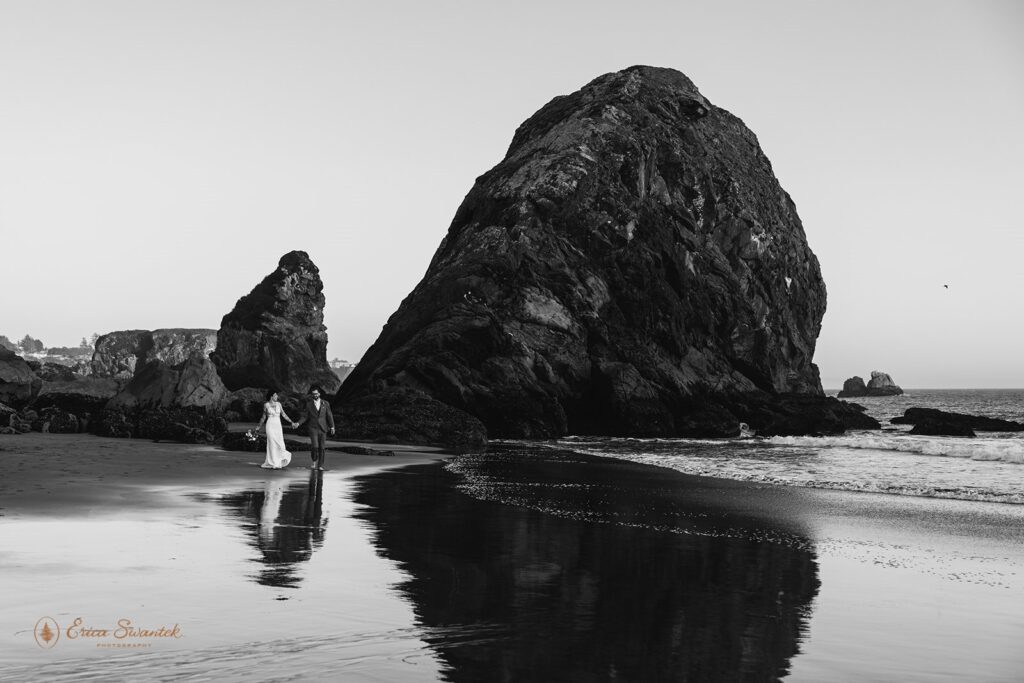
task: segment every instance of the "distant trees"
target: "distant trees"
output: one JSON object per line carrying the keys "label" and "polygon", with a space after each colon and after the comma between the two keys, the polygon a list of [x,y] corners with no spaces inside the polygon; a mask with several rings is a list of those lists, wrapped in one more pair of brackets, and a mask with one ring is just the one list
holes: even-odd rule
{"label": "distant trees", "polygon": [[34,338],[26,334],[25,336],[18,344],[22,351],[26,353],[40,353],[44,351],[45,347],[42,341]]}
{"label": "distant trees", "polygon": [[0,335],[0,347],[19,353],[28,354],[48,353],[49,355],[79,357],[92,355],[96,340],[101,336],[94,332],[90,343],[85,336],[81,338],[79,345],[75,347],[52,347],[47,349],[42,341],[27,334],[18,342],[13,342],[5,335]]}

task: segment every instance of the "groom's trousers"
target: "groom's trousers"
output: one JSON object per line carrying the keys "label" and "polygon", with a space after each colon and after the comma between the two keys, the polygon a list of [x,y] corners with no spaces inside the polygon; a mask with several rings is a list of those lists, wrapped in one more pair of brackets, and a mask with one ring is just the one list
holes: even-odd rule
{"label": "groom's trousers", "polygon": [[310,430],[309,434],[310,438],[310,452],[312,461],[318,466],[323,466],[325,454],[325,439],[326,435],[322,430]]}

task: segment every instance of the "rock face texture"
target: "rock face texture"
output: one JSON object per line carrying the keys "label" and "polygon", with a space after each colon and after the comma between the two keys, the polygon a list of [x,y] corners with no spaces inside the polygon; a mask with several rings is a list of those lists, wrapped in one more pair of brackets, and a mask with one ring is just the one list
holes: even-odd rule
{"label": "rock face texture", "polygon": [[14,405],[24,405],[35,395],[41,383],[25,360],[7,348],[0,347],[0,402],[8,403]]}
{"label": "rock face texture", "polygon": [[220,379],[212,362],[202,355],[195,355],[176,365],[171,365],[158,360],[151,361],[140,367],[120,392],[109,401],[106,407],[123,409],[149,408],[191,407],[218,412],[223,406],[229,393]]}
{"label": "rock face texture", "polygon": [[866,385],[861,377],[855,376],[845,381],[843,388],[839,393],[838,397],[890,396],[903,394],[903,390],[893,382],[892,378],[886,373],[878,371],[872,371],[870,380]]}
{"label": "rock face texture", "polygon": [[342,382],[331,369],[326,358],[327,335],[323,320],[325,300],[319,271],[304,251],[292,251],[281,258],[277,269],[266,277],[247,295],[239,299],[233,310],[224,317],[217,335],[216,350],[211,356],[224,383],[231,391],[247,387],[261,387],[303,393],[315,383],[328,393],[335,393]]}
{"label": "rock face texture", "polygon": [[218,331],[207,329],[174,329],[115,331],[97,338],[92,363],[92,376],[110,378],[127,381],[133,378],[138,370],[148,363],[158,361],[167,366],[179,365],[194,357],[207,357],[216,347]]}
{"label": "rock face texture", "polygon": [[[555,98],[518,128],[504,160],[477,180],[457,212],[422,281],[402,303],[341,389],[342,401],[353,401],[396,387],[415,390],[479,418],[491,437],[547,437],[573,433],[650,436],[738,432],[738,421],[757,417],[780,393],[823,394],[813,353],[826,303],[824,283],[792,200],[779,184],[753,133],[736,117],[710,103],[684,75],[673,70],[640,66],[599,77],[572,95]],[[732,398],[738,395],[759,397],[739,406]]]}
{"label": "rock face texture", "polygon": [[111,378],[120,384],[120,391],[108,401],[107,407],[121,409],[148,408],[193,407],[208,410],[219,410],[228,393],[208,356],[216,346],[217,331],[208,329],[174,329],[117,331],[102,336],[97,340],[92,363],[92,378]]}

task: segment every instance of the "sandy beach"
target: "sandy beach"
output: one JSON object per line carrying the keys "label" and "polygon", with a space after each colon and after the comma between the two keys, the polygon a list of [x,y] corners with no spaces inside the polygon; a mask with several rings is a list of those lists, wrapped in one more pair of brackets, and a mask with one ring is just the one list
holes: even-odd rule
{"label": "sandy beach", "polygon": [[[318,476],[300,468],[309,455],[296,452],[293,467],[282,471],[261,470],[261,454],[225,452],[215,448],[85,436],[28,434],[0,439],[0,543],[6,600],[0,623],[0,680],[545,680],[739,680],[1012,681],[1024,670],[1019,640],[1024,630],[1024,513],[1016,506],[780,487],[693,477],[634,463],[493,444],[488,455],[451,456],[435,450],[386,446],[395,456],[327,454],[328,471]],[[50,641],[39,635],[52,623]]]}

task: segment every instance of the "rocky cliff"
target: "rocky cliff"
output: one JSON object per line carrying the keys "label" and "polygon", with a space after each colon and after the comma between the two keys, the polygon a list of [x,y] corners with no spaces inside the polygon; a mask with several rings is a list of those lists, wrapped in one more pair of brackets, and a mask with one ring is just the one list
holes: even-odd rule
{"label": "rocky cliff", "polygon": [[282,257],[276,270],[267,276],[248,294],[239,299],[233,310],[224,317],[217,335],[217,349],[211,357],[227,387],[232,390],[248,387],[262,387],[294,392],[305,392],[315,383],[328,393],[334,393],[342,383],[330,368],[326,357],[327,333],[323,321],[325,299],[318,269],[305,252],[293,251]]}
{"label": "rocky cliff", "polygon": [[[649,436],[737,432],[739,420],[768,423],[773,397],[785,393],[821,396],[821,385],[812,357],[826,302],[825,285],[791,198],[780,186],[754,134],[735,116],[709,102],[686,76],[673,70],[640,66],[599,77],[572,95],[555,98],[518,128],[504,160],[477,180],[457,212],[422,281],[403,302],[343,386],[341,399],[353,405],[394,387],[415,390],[480,419],[491,437],[546,437],[577,433]],[[823,402],[826,412],[847,409]]]}
{"label": "rocky cliff", "polygon": [[96,342],[92,363],[93,377],[116,379],[121,386],[119,392],[111,398],[107,407],[120,409],[141,408],[193,407],[208,410],[219,410],[228,393],[209,358],[216,345],[217,331],[208,329],[172,329],[116,331],[102,336]]}
{"label": "rocky cliff", "polygon": [[192,329],[174,328],[172,329],[115,331],[101,336],[97,339],[91,365],[93,376],[128,381],[134,377],[138,369],[152,361],[158,361],[168,366],[180,365],[192,357],[207,357],[216,347],[217,331],[209,329]]}

